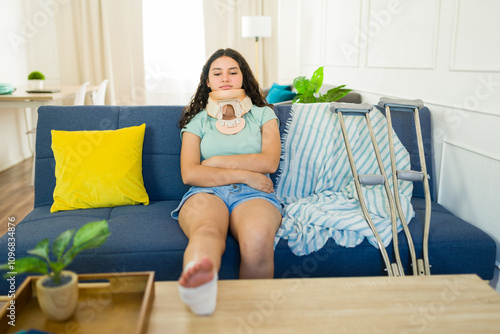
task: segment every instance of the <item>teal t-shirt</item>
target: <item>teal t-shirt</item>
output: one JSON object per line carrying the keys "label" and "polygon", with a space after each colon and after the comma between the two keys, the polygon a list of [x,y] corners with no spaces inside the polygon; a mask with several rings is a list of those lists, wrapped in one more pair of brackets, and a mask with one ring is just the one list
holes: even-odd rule
{"label": "teal t-shirt", "polygon": [[198,113],[181,131],[181,138],[183,132],[186,131],[194,134],[201,138],[200,152],[202,161],[213,156],[261,153],[262,143],[261,126],[270,120],[277,118],[273,110],[268,107],[258,107],[254,105],[249,112],[245,113],[242,117],[246,123],[244,129],[233,135],[228,135],[220,133],[216,127],[217,118],[209,117],[205,109]]}

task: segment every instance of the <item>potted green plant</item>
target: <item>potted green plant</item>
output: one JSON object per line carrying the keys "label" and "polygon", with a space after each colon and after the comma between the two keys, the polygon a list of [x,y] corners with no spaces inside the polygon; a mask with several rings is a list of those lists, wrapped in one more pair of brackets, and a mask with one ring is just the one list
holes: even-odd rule
{"label": "potted green plant", "polygon": [[28,75],[28,79],[30,83],[31,88],[41,90],[43,87],[43,83],[45,79],[45,77],[41,72],[37,71],[33,71]]}
{"label": "potted green plant", "polygon": [[321,87],[322,87],[324,74],[323,73],[323,65],[315,71],[310,80],[303,76],[296,77],[293,82],[293,85],[297,92],[297,94],[294,98],[292,103],[318,103],[335,101],[343,97],[349,93],[352,89],[344,89],[345,85],[335,87],[327,91],[325,95],[323,95],[319,92]]}
{"label": "potted green plant", "polygon": [[[77,305],[78,297],[78,279],[75,272],[64,270],[73,260],[76,255],[86,249],[99,247],[106,241],[110,233],[108,223],[104,220],[85,224],[75,232],[74,228],[61,233],[52,243],[51,252],[55,260],[50,260],[49,239],[42,239],[33,249],[27,252],[33,256],[25,257],[6,264],[0,265],[0,270],[5,270],[19,274],[28,273],[45,274],[36,281],[37,298],[41,309],[51,320],[63,321],[71,317]],[[69,245],[72,239],[71,248]]]}

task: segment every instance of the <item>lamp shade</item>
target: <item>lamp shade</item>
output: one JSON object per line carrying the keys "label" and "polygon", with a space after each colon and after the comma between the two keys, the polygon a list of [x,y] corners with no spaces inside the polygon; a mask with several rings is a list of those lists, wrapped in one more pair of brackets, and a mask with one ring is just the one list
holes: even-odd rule
{"label": "lamp shade", "polygon": [[253,37],[270,37],[272,29],[271,26],[271,16],[242,16],[242,38]]}

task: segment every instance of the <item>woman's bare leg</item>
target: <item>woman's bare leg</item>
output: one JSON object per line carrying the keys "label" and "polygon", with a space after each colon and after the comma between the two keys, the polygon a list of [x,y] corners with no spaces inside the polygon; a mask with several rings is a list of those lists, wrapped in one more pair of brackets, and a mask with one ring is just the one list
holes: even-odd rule
{"label": "woman's bare leg", "polygon": [[[184,270],[179,280],[179,284],[184,287],[196,287],[210,281],[214,277],[214,273],[219,271],[222,255],[225,249],[226,240],[229,223],[229,214],[226,206],[221,199],[214,195],[203,193],[199,193],[190,197],[184,204],[179,213],[179,223],[181,228],[189,239],[189,242],[184,254]],[[190,262],[189,268],[185,267]]]}
{"label": "woman's bare leg", "polygon": [[274,242],[275,234],[278,229],[281,222],[281,214],[278,209],[266,200],[262,199],[254,199],[245,202],[239,205],[232,211],[230,219],[230,229],[232,234],[239,243],[241,256],[240,274],[240,278],[244,279],[255,278],[273,278],[274,274]]}

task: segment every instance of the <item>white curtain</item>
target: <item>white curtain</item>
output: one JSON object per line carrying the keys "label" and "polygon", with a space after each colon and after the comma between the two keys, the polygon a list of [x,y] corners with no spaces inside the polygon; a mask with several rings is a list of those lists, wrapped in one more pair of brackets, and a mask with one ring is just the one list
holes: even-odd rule
{"label": "white curtain", "polygon": [[262,88],[268,87],[277,80],[278,24],[278,0],[203,0],[205,36],[205,49],[207,58],[218,49],[223,48],[233,48],[242,54],[249,64],[253,71],[255,71],[255,59],[254,38],[241,38],[241,16],[247,16],[258,15],[271,16],[272,20],[272,36],[268,38],[263,38],[259,39],[259,73],[254,73],[254,75],[258,75],[260,84]]}
{"label": "white curtain", "polygon": [[142,0],[73,0],[60,7],[60,12],[55,18],[59,60],[61,77],[61,84],[77,85],[87,81],[95,85],[106,79],[110,80],[106,95],[106,104],[131,105],[145,103],[145,84],[142,23]]}
{"label": "white curtain", "polygon": [[146,103],[157,105],[187,105],[197,88],[202,67],[205,61],[204,46],[202,0],[186,0],[180,1],[166,0],[143,0],[144,44],[144,49],[146,84]]}

